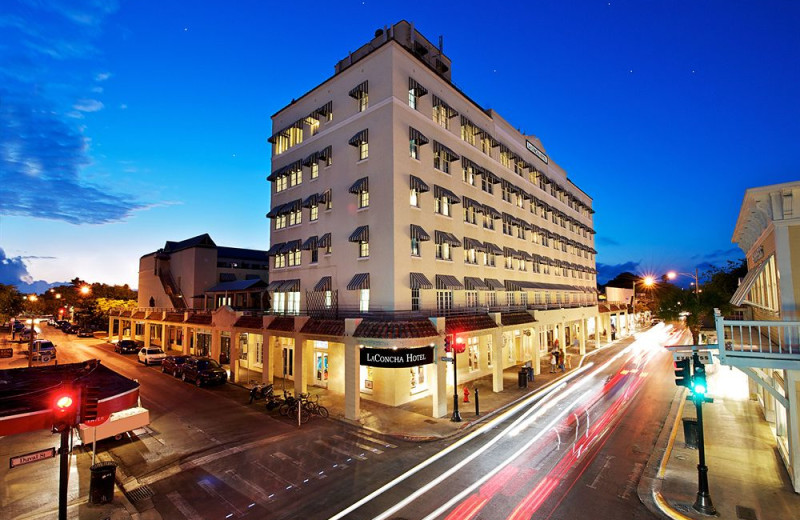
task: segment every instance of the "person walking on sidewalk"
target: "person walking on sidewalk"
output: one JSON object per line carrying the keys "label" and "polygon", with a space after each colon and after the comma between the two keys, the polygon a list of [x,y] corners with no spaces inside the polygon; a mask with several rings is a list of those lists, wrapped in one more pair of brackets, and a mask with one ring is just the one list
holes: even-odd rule
{"label": "person walking on sidewalk", "polygon": [[556,373],[556,367],[557,363],[556,356],[556,351],[554,350],[550,352],[550,373]]}
{"label": "person walking on sidewalk", "polygon": [[562,365],[562,371],[565,371],[564,367],[568,368],[566,369],[571,369],[571,354],[568,350],[564,352],[564,362]]}

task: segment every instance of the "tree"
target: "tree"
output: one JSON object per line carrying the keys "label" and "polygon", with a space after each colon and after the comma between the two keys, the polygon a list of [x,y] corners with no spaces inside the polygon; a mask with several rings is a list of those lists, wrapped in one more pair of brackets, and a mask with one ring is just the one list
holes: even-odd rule
{"label": "tree", "polygon": [[0,284],[0,323],[5,323],[11,318],[20,314],[24,307],[24,298],[19,292],[16,287],[10,285]]}

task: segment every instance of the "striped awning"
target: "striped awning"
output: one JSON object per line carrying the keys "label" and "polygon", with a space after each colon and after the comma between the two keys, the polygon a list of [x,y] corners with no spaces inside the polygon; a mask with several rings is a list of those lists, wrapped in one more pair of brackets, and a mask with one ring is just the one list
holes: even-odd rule
{"label": "striped awning", "polygon": [[360,99],[364,94],[368,94],[368,80],[366,80],[355,87],[349,91],[348,95],[356,99]]}
{"label": "striped awning", "polygon": [[275,243],[277,244],[273,244],[267,252],[267,256],[273,256],[277,254],[281,249],[284,245],[286,243]]}
{"label": "striped awning", "polygon": [[526,261],[532,261],[533,259],[533,257],[528,252],[521,250],[518,251],[521,258]]}
{"label": "striped awning", "polygon": [[483,204],[475,200],[468,197],[464,196],[461,201],[464,208],[470,208],[474,209],[477,213],[481,213],[485,212]]}
{"label": "striped awning", "polygon": [[484,212],[485,214],[490,216],[491,218],[496,220],[501,218],[501,213],[489,205],[487,204],[488,205],[484,205]]}
{"label": "striped awning", "polygon": [[410,175],[410,188],[415,190],[420,193],[428,192],[430,189],[428,185],[423,181],[419,178],[413,175]]}
{"label": "striped awning", "polygon": [[317,242],[317,246],[321,248],[324,247],[330,247],[331,245],[331,233],[326,233],[319,238]]}
{"label": "striped awning", "polygon": [[445,109],[447,117],[450,118],[455,117],[459,115],[457,111],[451,107],[445,102],[440,98],[434,94],[432,97],[432,101],[433,107],[442,107]]}
{"label": "striped awning", "polygon": [[429,241],[431,237],[422,227],[417,225],[411,224],[410,227],[410,237],[421,241]]}
{"label": "striped awning", "polygon": [[347,290],[355,290],[370,289],[370,277],[369,273],[357,273],[350,281],[347,286]]}
{"label": "striped awning", "polygon": [[297,239],[284,243],[279,252],[280,253],[286,253],[294,251],[299,250],[301,245],[301,240]]}
{"label": "striped awning", "polygon": [[318,152],[318,159],[321,161],[330,159],[332,152],[332,146],[327,146],[327,147],[323,149]]}
{"label": "striped awning", "polygon": [[276,132],[268,138],[268,142],[274,144],[276,140],[279,136],[288,136],[289,130],[294,129],[302,129],[304,123],[305,117],[294,122],[290,125]]}
{"label": "striped awning", "polygon": [[495,255],[500,255],[504,252],[503,251],[500,247],[493,243],[487,241],[487,242],[484,243],[487,253]]}
{"label": "striped awning", "polygon": [[368,142],[368,128],[359,132],[352,137],[348,142],[352,146],[358,146],[362,143]]}
{"label": "striped awning", "polygon": [[467,290],[490,290],[489,286],[481,279],[477,277],[464,277],[464,285]]}
{"label": "striped awning", "polygon": [[320,279],[314,287],[314,291],[317,292],[328,291],[332,290],[332,276],[325,276]]}
{"label": "striped awning", "polygon": [[313,236],[309,238],[304,242],[303,243],[301,247],[302,250],[309,250],[316,249],[317,247],[317,236]]}
{"label": "striped awning", "polygon": [[490,278],[486,278],[485,281],[490,290],[503,290],[505,286],[499,281],[500,280]]}
{"label": "striped awning", "polygon": [[519,252],[519,251],[509,247],[504,247],[503,249],[503,253],[505,257],[520,258],[521,256]]}
{"label": "striped awning", "polygon": [[417,82],[417,81],[410,77],[409,78],[409,91],[413,91],[416,96],[421,97],[427,94],[428,90]]}
{"label": "striped awning", "polygon": [[457,204],[461,202],[461,198],[448,189],[438,185],[434,185],[434,198],[445,198],[449,200],[453,204]]}
{"label": "striped awning", "polygon": [[421,146],[429,143],[429,139],[425,136],[419,131],[412,127],[409,127],[409,139],[414,140],[417,144]]}
{"label": "striped awning", "polygon": [[461,247],[461,241],[452,234],[444,231],[435,230],[435,243],[438,244],[447,243],[453,247]]}
{"label": "striped awning", "polygon": [[352,232],[347,241],[354,242],[364,242],[369,241],[369,225],[365,225],[357,228]]}
{"label": "striped awning", "polygon": [[332,113],[332,101],[328,101],[327,103],[321,106],[312,112],[311,116],[318,119],[320,117],[325,117]]}
{"label": "striped awning", "polygon": [[484,170],[484,175],[491,184],[496,184],[500,183],[501,179],[495,174],[492,172],[488,170]]}
{"label": "striped awning", "polygon": [[319,158],[319,152],[314,152],[302,160],[302,165],[306,167],[309,167],[314,163],[318,162]]}
{"label": "striped awning", "polygon": [[463,245],[464,249],[474,249],[480,252],[486,251],[486,247],[483,242],[473,238],[464,237],[463,241]]}
{"label": "striped awning", "polygon": [[284,283],[283,279],[278,281],[271,281],[267,287],[267,291],[275,291],[279,289]]}
{"label": "striped awning", "polygon": [[433,285],[427,278],[424,274],[420,273],[410,272],[410,287],[413,289],[432,289]]}
{"label": "striped awning", "polygon": [[280,292],[296,292],[300,291],[300,279],[293,279],[284,281],[280,288],[277,290]]}
{"label": "striped awning", "polygon": [[266,214],[267,218],[271,219],[275,218],[279,215],[280,215],[282,210],[285,205],[278,205],[274,207]]}
{"label": "striped awning", "polygon": [[435,280],[436,278],[436,288],[440,290],[463,290],[464,286],[455,276],[449,275],[441,275],[437,274]]}
{"label": "striped awning", "polygon": [[319,198],[320,198],[319,194],[314,193],[306,198],[302,203],[302,207],[305,208],[310,208],[319,204]]}
{"label": "striped awning", "polygon": [[459,160],[460,156],[446,146],[439,142],[434,140],[433,144],[434,148],[434,153],[441,153],[444,159],[450,162]]}
{"label": "striped awning", "polygon": [[348,190],[348,192],[353,194],[357,194],[368,191],[368,177],[364,177],[359,179],[353,183]]}

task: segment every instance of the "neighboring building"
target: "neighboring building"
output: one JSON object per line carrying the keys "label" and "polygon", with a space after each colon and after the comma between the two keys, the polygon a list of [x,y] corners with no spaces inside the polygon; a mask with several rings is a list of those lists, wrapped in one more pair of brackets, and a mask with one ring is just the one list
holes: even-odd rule
{"label": "neighboring building", "polygon": [[800,299],[800,181],[754,188],[746,191],[732,239],[744,252],[747,258],[748,272],[731,300],[732,305],[751,307],[754,321],[743,322],[717,317],[717,336],[724,347],[720,349],[720,363],[737,367],[750,377],[750,392],[758,399],[766,418],[773,426],[777,448],[788,469],[795,491],[800,492],[800,333],[798,303]]}
{"label": "neighboring building", "polygon": [[263,310],[268,307],[265,298],[265,289],[268,278],[268,263],[265,251],[217,246],[207,233],[179,242],[168,241],[161,250],[141,256],[139,265],[138,304],[140,308],[165,309],[213,309],[226,305],[241,309]]}
{"label": "neighboring building", "polygon": [[[378,32],[373,40],[335,65],[335,75],[273,115],[270,223],[270,314],[253,315],[223,306],[210,313],[146,312],[112,317],[111,328],[119,333],[137,321],[182,331],[191,341],[165,346],[195,353],[198,343],[190,338],[208,338],[210,356],[229,356],[232,381],[289,379],[300,393],[312,385],[345,395],[347,418],[358,419],[360,398],[395,406],[430,395],[433,417],[445,417],[452,394],[452,364],[441,361],[446,337],[465,346],[457,367],[460,385],[485,375],[492,378],[494,392],[503,390],[503,372],[530,363],[538,374],[542,357],[557,340],[560,346],[579,344],[579,350],[611,340],[612,323],[624,324],[626,304],[597,305],[592,201],[548,155],[537,137],[523,135],[492,110],[483,109],[450,82],[450,59],[405,21]],[[154,269],[155,260],[142,270]]]}

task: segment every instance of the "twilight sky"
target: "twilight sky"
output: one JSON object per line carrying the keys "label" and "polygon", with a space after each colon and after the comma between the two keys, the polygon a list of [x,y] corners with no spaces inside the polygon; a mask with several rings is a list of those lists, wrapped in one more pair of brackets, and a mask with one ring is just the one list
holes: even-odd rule
{"label": "twilight sky", "polygon": [[445,52],[452,60],[453,82],[484,108],[492,108],[523,132],[539,136],[548,154],[568,172],[569,178],[594,199],[598,277],[602,283],[622,270],[660,274],[671,269],[687,272],[743,257],[731,238],[745,188],[800,180],[800,104],[797,97],[800,69],[800,1],[544,1],[391,3],[372,1],[307,2],[148,0],[4,0],[0,5],[0,283],[17,284],[23,292],[77,277],[93,282],[137,285],[138,258],[165,244],[208,232],[218,245],[262,249],[269,248],[269,187],[271,114],[331,76],[335,63],[370,39],[376,29],[406,18],[434,43],[443,34]]}

